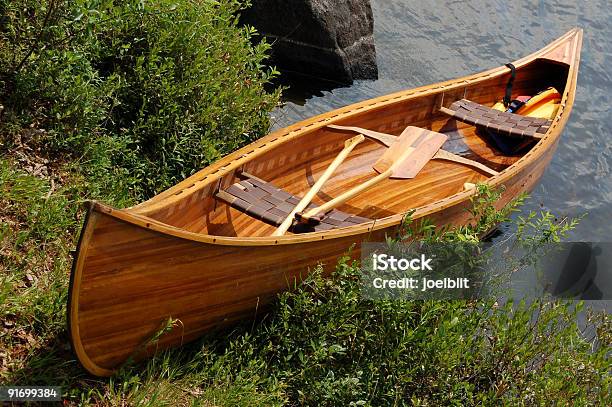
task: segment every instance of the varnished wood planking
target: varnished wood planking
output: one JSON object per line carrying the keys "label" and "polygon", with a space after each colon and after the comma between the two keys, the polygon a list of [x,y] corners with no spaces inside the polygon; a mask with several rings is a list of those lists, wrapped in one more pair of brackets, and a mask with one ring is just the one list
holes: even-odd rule
{"label": "varnished wood planking", "polygon": [[[191,255],[186,255],[184,251],[190,252],[191,243],[178,239],[159,253],[159,258],[153,259],[149,256],[138,256],[138,250],[127,250],[113,243],[126,231],[119,231],[105,240],[108,245],[100,252],[120,259],[119,263],[123,264],[128,260],[123,256],[132,256],[134,261],[145,261],[127,273],[115,273],[116,282],[106,280],[106,287],[114,283],[113,295],[104,301],[81,304],[82,332],[91,338],[90,349],[125,347],[123,357],[149,337],[152,329],[159,327],[167,317],[179,318],[186,325],[201,324],[208,326],[216,322],[221,323],[225,312],[231,309],[231,304],[236,302],[245,306],[244,317],[258,300],[263,305],[277,291],[287,288],[287,282],[298,277],[283,270],[276,251],[266,255],[260,248],[256,248],[256,253],[250,253],[254,247],[240,248],[215,247],[216,254],[198,244],[193,246]],[[333,262],[351,242],[347,241],[345,246],[338,246],[337,242],[325,241],[312,246],[304,252],[302,247],[295,247],[297,253],[285,252],[285,259],[297,258],[300,268],[308,265],[302,263],[303,257],[315,259],[314,266],[320,260]],[[149,248],[148,240],[157,238],[156,233],[139,230],[139,232],[152,236],[136,238],[130,248],[139,250],[141,244]],[[190,259],[191,266],[185,269],[176,266],[177,252],[180,258]],[[164,297],[163,306],[151,306],[150,295]],[[119,337],[99,335],[110,327],[114,328]],[[250,273],[253,255],[258,258],[257,273]],[[209,265],[223,263],[224,267],[213,272]],[[131,329],[136,323],[142,326],[142,332],[138,333]],[[464,214],[462,210],[456,211],[458,224]],[[285,266],[290,270],[296,270],[295,265],[288,262]],[[331,255],[326,255],[329,251],[320,245],[331,245]],[[454,219],[447,214],[443,220],[452,223]],[[175,268],[170,276],[167,272],[170,263]],[[138,278],[139,284],[130,283],[129,278]],[[105,289],[97,293],[91,297],[100,298]],[[261,289],[266,282],[270,285],[269,290]],[[225,311],[213,302],[225,304]],[[235,291],[230,300],[226,294]],[[113,250],[120,251],[119,255],[115,256]],[[84,285],[83,290],[88,291],[88,287]],[[155,286],[161,287],[156,293]],[[126,223],[125,227],[135,227]],[[197,262],[202,262],[198,270]],[[271,266],[266,268],[267,260]],[[205,299],[200,293],[206,293]],[[130,332],[128,337],[123,332]],[[217,311],[211,313],[211,308]]]}
{"label": "varnished wood planking", "polygon": [[[426,202],[438,199],[458,192],[462,189],[465,182],[481,181],[487,178],[465,166],[438,160],[432,160],[414,180],[387,180],[375,187],[367,194],[354,198],[339,209],[344,211],[370,217],[373,213],[384,213],[384,211],[372,212],[373,204],[371,196],[378,196],[375,206],[392,212],[383,216],[405,212],[409,209],[415,208]],[[331,199],[353,186],[366,181],[376,175],[372,166],[384,148],[372,143],[357,151],[357,159],[342,165],[340,169],[324,187],[313,201],[318,204]],[[276,181],[275,184],[291,193],[299,196],[308,190],[326,167],[328,161],[322,161],[300,171],[296,171]],[[244,236],[265,235],[255,232],[240,221],[240,216],[246,222],[252,225],[257,223],[248,215],[232,210],[235,217],[232,223]],[[309,177],[304,176],[309,173]]]}
{"label": "varnished wood planking", "polygon": [[[406,209],[415,208],[414,219],[430,216],[440,224],[463,224],[469,220],[466,210],[473,191],[463,191],[463,182],[486,180],[485,176],[469,168],[446,162],[432,161],[409,183],[389,183],[343,205],[348,212],[368,214],[377,222],[320,233],[271,237],[274,227],[255,220],[213,199],[216,189],[235,183],[235,170],[244,169],[299,195],[309,188],[340,149],[346,137],[330,131],[323,126],[328,123],[355,125],[398,135],[406,125],[415,125],[450,135],[450,143],[463,155],[504,172],[487,180],[491,185],[508,187],[499,205],[534,187],[551,158],[573,103],[582,31],[573,30],[542,50],[514,63],[520,70],[515,91],[528,93],[551,83],[563,91],[562,108],[546,136],[523,157],[503,157],[477,135],[473,128],[451,121],[438,113],[436,108],[442,102],[447,105],[464,96],[489,106],[502,96],[508,70],[502,67],[469,77],[373,99],[313,118],[273,133],[263,139],[232,154],[147,202],[127,210],[115,210],[99,204],[94,205],[83,232],[71,279],[69,314],[71,338],[79,360],[92,374],[107,375],[136,350],[169,317],[180,319],[181,324],[147,351],[180,344],[195,338],[210,328],[252,316],[277,292],[288,288],[288,282],[299,279],[320,261],[331,265],[352,244],[394,233]],[[316,198],[320,202],[327,201],[356,183],[375,175],[370,166],[381,149],[370,143],[363,143]],[[543,56],[555,59],[556,68],[551,68]],[[562,62],[571,62],[569,69]]]}
{"label": "varnished wood planking", "polygon": [[[86,349],[125,347],[126,351],[131,351],[151,335],[151,327],[159,327],[168,316],[184,320],[194,313],[202,324],[224,319],[224,311],[220,304],[238,303],[248,305],[242,312],[246,315],[257,300],[264,304],[277,292],[287,288],[297,278],[304,267],[315,267],[319,262],[333,261],[345,250],[331,242],[324,241],[298,247],[280,262],[276,248],[215,246],[207,247],[182,239],[165,237],[153,232],[125,223],[91,242],[99,247],[97,252],[90,252],[89,260],[94,265],[84,273],[81,291],[84,300],[80,302],[80,317],[81,335],[88,338]],[[101,272],[100,263],[109,258],[117,260],[109,266],[116,271],[106,275],[103,282],[99,279]],[[168,239],[155,257],[148,252],[151,241],[159,238]],[[101,215],[100,224],[113,222],[112,217]],[[125,246],[124,236],[132,236],[132,241]],[[347,248],[355,240],[351,238],[345,242]],[[112,287],[113,296],[104,295]],[[164,299],[151,303],[151,297]],[[114,240],[122,240],[122,245],[114,244]],[[253,263],[253,258],[257,258],[257,263]],[[106,334],[110,329],[114,334]]]}

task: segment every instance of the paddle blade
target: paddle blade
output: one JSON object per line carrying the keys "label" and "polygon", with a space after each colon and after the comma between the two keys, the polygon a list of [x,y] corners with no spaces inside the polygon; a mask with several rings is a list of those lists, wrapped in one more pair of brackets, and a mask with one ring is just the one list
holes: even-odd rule
{"label": "paddle blade", "polygon": [[412,151],[409,151],[405,156],[400,158],[393,167],[393,173],[390,178],[395,179],[407,179],[414,178],[429,161],[434,157],[437,152],[449,138],[446,135],[434,132],[426,131],[428,132],[423,139],[419,140]]}
{"label": "paddle blade", "polygon": [[[390,178],[399,179],[403,179],[414,178],[430,159],[431,160],[446,141],[448,137],[442,134],[427,130],[417,128],[417,130],[411,130],[410,133],[396,144],[392,145],[374,165],[374,169],[381,173],[391,173]],[[414,143],[407,143],[414,140]]]}
{"label": "paddle blade", "polygon": [[405,155],[407,151],[414,146],[415,143],[426,136],[429,131],[418,127],[408,126],[402,133],[401,135],[397,137],[395,142],[390,145],[389,147],[374,165],[374,169],[379,173],[383,173],[392,167],[401,157]]}

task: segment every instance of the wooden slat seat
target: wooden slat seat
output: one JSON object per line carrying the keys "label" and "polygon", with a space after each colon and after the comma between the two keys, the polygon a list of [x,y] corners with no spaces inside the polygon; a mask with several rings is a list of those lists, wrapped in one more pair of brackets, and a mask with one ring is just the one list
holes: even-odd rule
{"label": "wooden slat seat", "polygon": [[502,111],[496,110],[465,99],[461,99],[453,103],[449,108],[441,107],[440,111],[458,120],[478,127],[482,127],[502,135],[513,137],[525,137],[542,138],[551,125],[552,121],[547,119],[530,117]]}
{"label": "wooden slat seat", "polygon": [[[276,226],[280,225],[299,202],[300,198],[285,191],[265,181],[246,172],[242,172],[237,175],[241,180],[227,188],[218,192],[216,197],[238,210],[267,223]],[[318,225],[308,225],[295,223],[288,229],[294,233],[302,233],[329,230],[341,227],[352,226],[371,221],[370,219],[345,213],[334,209],[328,213]],[[309,204],[305,210],[309,210],[318,207],[314,204]]]}

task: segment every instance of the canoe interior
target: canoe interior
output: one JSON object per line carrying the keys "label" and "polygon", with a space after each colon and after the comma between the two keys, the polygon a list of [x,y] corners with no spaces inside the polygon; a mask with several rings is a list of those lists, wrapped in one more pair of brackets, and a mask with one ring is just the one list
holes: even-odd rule
{"label": "canoe interior", "polygon": [[[449,138],[444,149],[482,163],[498,171],[502,171],[520,159],[521,155],[504,155],[473,127],[454,120],[440,113],[437,109],[442,105],[447,107],[455,101],[464,98],[489,106],[502,99],[509,76],[508,74],[470,85],[461,89],[436,93],[370,110],[334,124],[355,126],[397,135],[407,126],[417,126],[446,134]],[[380,219],[434,202],[461,191],[465,182],[476,183],[487,179],[486,175],[465,166],[432,159],[414,180],[387,180],[337,208],[345,212],[372,219]],[[297,196],[303,196],[323,172],[342,148],[345,140],[355,134],[322,128],[274,148],[245,164],[242,169]],[[236,181],[235,172],[231,172],[220,180],[166,206],[162,206],[143,214],[164,223],[192,232],[218,236],[249,237],[269,236],[275,228],[231,207],[214,197],[219,188],[226,188]],[[359,145],[339,168],[314,199],[313,203],[322,204],[354,186],[376,175],[372,166],[386,148],[368,139]],[[512,96],[532,95],[551,85],[563,94],[567,81],[569,65],[545,59],[537,59],[517,70]]]}

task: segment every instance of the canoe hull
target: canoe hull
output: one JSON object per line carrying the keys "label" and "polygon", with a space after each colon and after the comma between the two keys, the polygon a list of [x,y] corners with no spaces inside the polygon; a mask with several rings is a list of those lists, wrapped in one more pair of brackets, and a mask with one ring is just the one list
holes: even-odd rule
{"label": "canoe hull", "polygon": [[[381,241],[388,235],[396,235],[397,226],[334,239],[299,243],[280,247],[275,245],[262,246],[224,245],[194,241],[161,233],[148,227],[127,222],[115,216],[112,209],[94,203],[89,211],[79,249],[79,262],[86,264],[81,273],[73,274],[71,327],[73,340],[81,361],[88,370],[97,375],[108,375],[129,357],[140,358],[162,348],[181,345],[199,337],[211,329],[230,325],[239,320],[255,318],[278,293],[293,287],[319,265],[323,265],[326,272],[333,270],[339,258],[347,254],[347,249],[353,247],[350,254],[354,259],[360,256],[360,244],[367,241]],[[502,206],[523,192],[528,192],[536,185],[553,156],[554,146],[540,160],[525,168],[505,186],[505,191],[497,205]],[[438,211],[432,218],[440,225],[450,224],[459,225],[469,222],[469,200]],[[169,320],[174,320],[174,328],[166,332],[154,344],[149,341],[165,326]]]}
{"label": "canoe hull", "polygon": [[[314,126],[322,127],[335,117],[342,121],[344,113],[384,107],[390,103],[388,98],[381,101],[373,100],[305,121],[273,134],[234,154],[173,188],[136,207],[121,211],[98,203],[91,204],[80,239],[71,275],[68,314],[71,341],[79,361],[91,374],[107,377],[131,357],[139,359],[160,349],[181,345],[197,338],[211,329],[230,325],[245,318],[254,318],[278,293],[292,288],[319,264],[324,264],[326,273],[332,271],[339,259],[352,247],[351,256],[358,258],[362,241],[382,241],[387,236],[396,234],[402,215],[391,216],[363,226],[339,229],[328,233],[316,233],[279,237],[246,238],[208,235],[191,232],[163,222],[153,216],[156,211],[177,214],[189,209],[179,201],[193,190],[201,191],[188,199],[192,203],[204,195],[198,184],[205,178],[209,189],[223,182],[222,177],[238,169],[253,151],[265,151],[301,129],[311,132]],[[529,153],[487,182],[494,188],[503,187],[502,199],[495,205],[500,208],[522,193],[533,189],[550,163],[573,104],[581,37],[581,30],[573,30],[551,46],[522,60],[522,64],[545,56],[570,66],[561,111],[548,132]],[[474,190],[456,193],[446,198],[416,208],[413,219],[431,218],[437,225],[464,225],[470,221],[468,210]],[[473,81],[477,87],[477,78],[504,74],[501,68],[477,76],[447,82],[418,90],[423,96],[445,87],[460,97],[461,84]],[[173,326],[156,337],[170,320]],[[393,96],[399,101],[404,96]]]}

